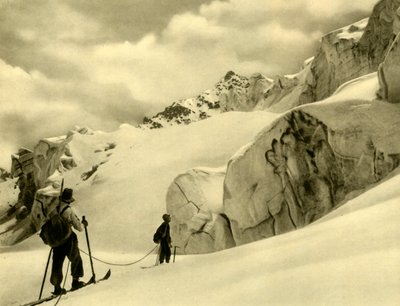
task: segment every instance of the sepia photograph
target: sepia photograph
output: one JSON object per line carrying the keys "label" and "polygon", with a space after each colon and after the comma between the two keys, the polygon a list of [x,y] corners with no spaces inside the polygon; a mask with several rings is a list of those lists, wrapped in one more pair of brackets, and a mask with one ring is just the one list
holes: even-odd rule
{"label": "sepia photograph", "polygon": [[0,306],[92,306],[96,305],[169,306],[400,306],[400,0],[289,0],[0,0]]}

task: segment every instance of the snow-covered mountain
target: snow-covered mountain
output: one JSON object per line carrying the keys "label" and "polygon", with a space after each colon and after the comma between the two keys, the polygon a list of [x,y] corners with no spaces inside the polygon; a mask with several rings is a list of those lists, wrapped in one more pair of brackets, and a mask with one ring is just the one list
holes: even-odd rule
{"label": "snow-covered mountain", "polygon": [[[184,124],[189,124],[226,111],[244,111],[265,110],[273,112],[284,112],[302,104],[318,101],[331,95],[341,84],[377,69],[377,64],[370,66],[369,50],[374,47],[363,44],[363,50],[359,46],[360,40],[364,41],[371,35],[370,30],[365,33],[369,19],[367,18],[353,24],[331,32],[325,35],[321,40],[320,47],[314,57],[306,60],[298,73],[289,75],[277,76],[269,78],[259,73],[255,73],[249,77],[239,75],[230,70],[212,89],[207,90],[195,97],[174,102],[163,111],[150,118],[145,117],[140,127],[152,129]],[[383,54],[379,54],[380,60],[383,61]],[[385,42],[387,47],[390,42]]]}
{"label": "snow-covered mountain", "polygon": [[[45,220],[43,215],[56,207],[62,179],[65,187],[74,188],[76,201],[73,205],[89,220],[90,243],[98,276],[111,267],[113,272],[110,280],[61,297],[63,305],[397,305],[400,299],[399,286],[400,243],[398,239],[400,211],[400,169],[400,110],[397,97],[400,90],[399,1],[381,0],[370,18],[324,35],[317,55],[306,61],[300,73],[270,79],[258,73],[248,78],[230,72],[213,88],[194,98],[177,102],[139,127],[122,124],[118,130],[108,133],[79,127],[66,135],[41,140],[32,150],[23,148],[12,157],[11,178],[3,174],[4,182],[0,184],[0,235],[1,279],[0,300],[3,305],[17,305],[35,298],[39,291],[49,250],[36,234]],[[171,235],[178,254],[176,262],[151,269],[140,269],[155,263],[152,236],[166,210],[172,216]],[[87,253],[84,233],[79,233],[82,256]],[[85,278],[90,278],[91,270],[88,258],[84,256]],[[52,289],[47,280],[43,291],[47,295]],[[68,275],[65,282],[68,289],[71,281]]]}
{"label": "snow-covered mountain", "polygon": [[140,127],[152,129],[166,127],[176,125],[183,125],[205,119],[217,114],[228,111],[250,111],[254,109],[260,99],[262,99],[264,92],[272,85],[272,80],[258,73],[253,75],[249,78],[237,74],[230,70],[213,88],[205,91],[194,98],[185,99],[175,102],[163,111],[150,118],[145,117]]}

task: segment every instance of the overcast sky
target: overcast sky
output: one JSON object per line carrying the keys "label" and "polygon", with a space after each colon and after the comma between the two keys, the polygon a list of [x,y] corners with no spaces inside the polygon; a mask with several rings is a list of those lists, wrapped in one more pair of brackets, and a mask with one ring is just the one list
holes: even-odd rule
{"label": "overcast sky", "polygon": [[191,97],[212,86],[229,70],[246,75],[259,72],[271,77],[277,74],[290,74],[298,71],[303,61],[314,54],[322,34],[369,16],[376,0],[349,1],[293,0],[228,0],[224,1],[202,0],[85,0],[0,0],[0,141],[1,145],[0,166],[4,155],[9,155],[9,150],[15,150],[15,144],[30,146],[39,138],[58,135],[77,125],[110,131],[116,128],[123,122],[134,124],[141,121],[144,115],[154,114],[177,99]]}

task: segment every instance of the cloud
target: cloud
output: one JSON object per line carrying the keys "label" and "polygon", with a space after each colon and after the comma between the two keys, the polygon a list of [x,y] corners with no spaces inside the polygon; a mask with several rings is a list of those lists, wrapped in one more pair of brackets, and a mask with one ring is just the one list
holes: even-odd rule
{"label": "cloud", "polygon": [[212,2],[213,0],[152,0],[133,1],[131,0],[119,0],[118,2],[106,0],[87,1],[75,0],[65,0],[64,3],[73,9],[89,17],[99,23],[102,27],[103,38],[110,42],[117,42],[126,40],[133,41],[139,40],[144,36],[149,33],[161,32],[166,27],[170,20],[175,15],[182,14],[189,11],[193,12],[197,11],[199,6],[203,4]]}

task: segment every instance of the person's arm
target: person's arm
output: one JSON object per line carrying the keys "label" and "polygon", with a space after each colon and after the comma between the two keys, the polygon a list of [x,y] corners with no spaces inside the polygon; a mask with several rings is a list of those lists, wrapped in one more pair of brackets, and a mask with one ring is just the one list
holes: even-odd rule
{"label": "person's arm", "polygon": [[68,220],[69,222],[76,230],[81,231],[83,230],[81,222],[79,218],[73,209],[70,206],[70,209],[67,209],[66,212],[68,211]]}

